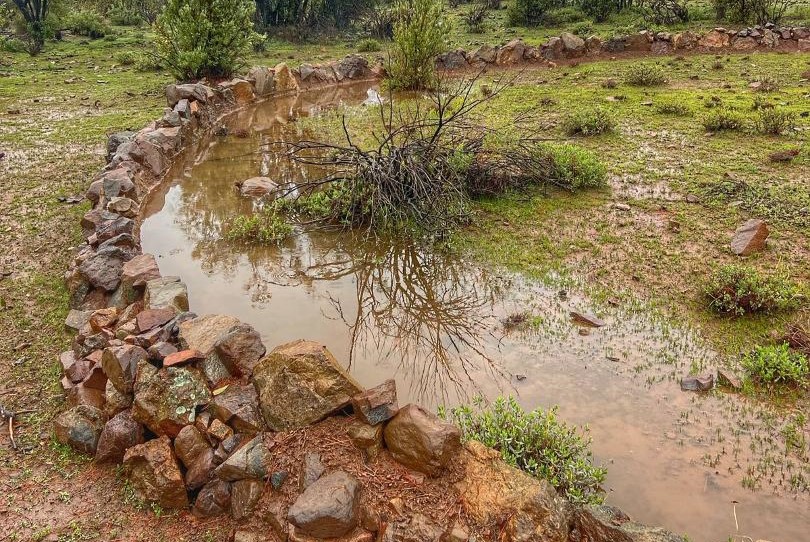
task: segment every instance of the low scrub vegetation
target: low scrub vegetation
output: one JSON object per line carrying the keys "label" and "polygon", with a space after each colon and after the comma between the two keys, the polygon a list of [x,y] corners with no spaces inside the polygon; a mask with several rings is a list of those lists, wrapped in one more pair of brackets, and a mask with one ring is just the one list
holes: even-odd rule
{"label": "low scrub vegetation", "polygon": [[562,124],[563,131],[570,136],[576,135],[591,136],[611,132],[616,128],[616,120],[610,111],[603,107],[597,105],[597,107],[581,109],[569,114],[564,120]]}
{"label": "low scrub vegetation", "polygon": [[763,275],[753,268],[737,265],[726,265],[718,268],[713,272],[705,288],[705,292],[709,300],[710,306],[713,310],[721,313],[737,315],[760,312],[770,312],[796,309],[800,304],[801,298],[798,286],[783,274]]}
{"label": "low scrub vegetation", "polygon": [[434,87],[436,83],[435,57],[444,50],[449,29],[449,23],[443,14],[443,4],[441,0],[414,0],[408,3],[401,2],[397,4],[397,9],[400,14],[394,27],[394,46],[387,70],[389,75],[387,82],[390,88],[397,90],[414,90]]}
{"label": "low scrub vegetation", "polygon": [[625,74],[625,82],[630,85],[644,87],[660,86],[666,84],[668,81],[664,68],[657,64],[649,63],[635,63],[630,66]]}
{"label": "low scrub vegetation", "polygon": [[227,240],[266,244],[278,244],[288,237],[293,231],[282,215],[278,214],[275,209],[269,208],[248,216],[244,215],[236,217],[228,226],[226,236]]}
{"label": "low scrub vegetation", "polygon": [[692,109],[685,103],[673,100],[665,100],[655,105],[656,111],[661,114],[683,117],[692,116]]}
{"label": "low scrub vegetation", "polygon": [[371,38],[365,38],[367,39],[360,40],[357,45],[357,51],[363,53],[373,52],[377,52],[381,50],[382,46],[378,40]]}
{"label": "low scrub vegetation", "polygon": [[541,144],[536,147],[535,153],[538,161],[545,161],[549,164],[547,178],[549,183],[572,191],[584,189],[604,187],[607,183],[607,176],[606,169],[595,153],[581,147],[569,144]]}
{"label": "low scrub vegetation", "polygon": [[701,123],[706,130],[711,132],[734,131],[744,129],[746,122],[746,118],[742,113],[734,109],[723,107],[718,107],[713,109],[702,118]]}
{"label": "low scrub vegetation", "polygon": [[773,385],[806,386],[810,377],[810,362],[805,354],[791,349],[787,343],[776,345],[759,346],[743,358],[742,364],[753,381],[768,386]]}
{"label": "low scrub vegetation", "polygon": [[772,107],[759,108],[757,119],[755,121],[755,128],[760,133],[768,135],[779,135],[792,130],[795,128],[795,114],[784,109]]}
{"label": "low scrub vegetation", "polygon": [[76,34],[93,39],[97,39],[102,38],[111,31],[110,29],[102,16],[95,11],[82,9],[71,13],[64,19],[64,26]]}
{"label": "low scrub vegetation", "polygon": [[[599,503],[603,500],[601,489],[607,473],[605,468],[594,465],[590,448],[591,440],[587,433],[587,428],[581,429],[569,426],[557,417],[556,409],[526,412],[513,397],[506,398],[500,397],[489,408],[482,408],[482,400],[477,400],[473,407],[463,406],[451,410],[448,417],[461,428],[463,440],[475,440],[500,452],[506,462],[538,478],[546,480],[562,494],[575,503]],[[446,412],[441,413],[448,418]]]}

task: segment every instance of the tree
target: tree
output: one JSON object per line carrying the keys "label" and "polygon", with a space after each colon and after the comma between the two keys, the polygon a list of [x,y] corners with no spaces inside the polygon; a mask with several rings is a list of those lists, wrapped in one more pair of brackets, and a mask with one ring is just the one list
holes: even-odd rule
{"label": "tree", "polygon": [[240,67],[255,42],[260,39],[253,27],[255,4],[253,0],[169,0],[155,24],[157,52],[164,64],[169,67],[179,80],[191,80],[205,77],[228,78]]}
{"label": "tree", "polygon": [[38,54],[43,48],[46,35],[46,20],[50,6],[49,0],[12,0],[21,13],[25,21],[28,38],[28,52],[32,55]]}

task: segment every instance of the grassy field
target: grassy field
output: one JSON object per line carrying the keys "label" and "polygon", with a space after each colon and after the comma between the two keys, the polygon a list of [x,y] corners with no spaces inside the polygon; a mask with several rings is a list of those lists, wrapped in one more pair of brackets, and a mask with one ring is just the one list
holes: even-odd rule
{"label": "grassy field", "polygon": [[[783,327],[785,317],[726,319],[708,314],[698,288],[713,264],[733,259],[728,249],[729,236],[739,222],[751,215],[768,219],[773,228],[771,249],[746,262],[768,273],[781,268],[806,285],[810,279],[810,197],[806,180],[810,178],[809,119],[800,115],[810,111],[807,55],[758,54],[728,57],[703,56],[663,60],[671,82],[652,89],[621,84],[628,62],[605,62],[526,73],[484,112],[488,122],[505,124],[519,111],[530,110],[552,139],[566,139],[558,125],[567,114],[592,104],[607,107],[618,122],[616,133],[575,141],[598,152],[609,168],[612,189],[581,194],[515,194],[478,202],[479,220],[457,242],[481,257],[540,278],[550,271],[563,272],[600,295],[643,300],[688,321],[698,323],[718,347],[731,354],[746,350]],[[202,539],[218,539],[216,525],[187,525],[185,533],[148,511],[121,511],[128,498],[126,488],[107,472],[85,467],[85,461],[49,442],[51,419],[62,406],[56,355],[69,347],[71,337],[62,329],[68,301],[62,278],[80,238],[79,219],[88,207],[65,199],[82,193],[103,163],[105,136],[111,131],[140,127],[161,114],[165,104],[162,89],[172,80],[165,72],[143,72],[125,63],[121,51],[149,52],[149,33],[119,29],[117,37],[92,41],[75,38],[48,44],[40,57],[0,52],[0,152],[7,154],[0,164],[3,187],[0,210],[3,251],[0,263],[0,405],[13,410],[29,410],[17,431],[18,452],[12,450],[4,433],[0,442],[0,478],[5,486],[0,540],[44,540],[56,528],[59,541],[95,539],[108,529],[129,530],[139,539],[187,539],[188,529],[212,532]],[[738,106],[753,123],[757,96],[795,113],[799,130],[787,136],[765,136],[747,132],[708,135],[700,122],[712,102]],[[355,50],[355,41],[351,39],[335,43],[302,45],[270,40],[266,51],[250,59],[251,64],[297,63],[337,58]],[[560,30],[503,31],[499,21],[490,21],[486,34],[469,35],[458,28],[452,38],[455,45],[501,42],[518,35],[535,42]],[[751,92],[747,84],[763,75],[777,79],[780,89],[767,94]],[[771,151],[799,148],[802,154],[791,164],[770,164],[766,158]],[[690,109],[686,116],[662,115],[655,107],[664,100],[678,101]],[[615,89],[602,87],[609,77],[620,83]],[[628,203],[630,211],[616,210],[614,202]],[[686,194],[695,194],[697,203],[686,203]],[[740,181],[751,189],[735,191]]]}

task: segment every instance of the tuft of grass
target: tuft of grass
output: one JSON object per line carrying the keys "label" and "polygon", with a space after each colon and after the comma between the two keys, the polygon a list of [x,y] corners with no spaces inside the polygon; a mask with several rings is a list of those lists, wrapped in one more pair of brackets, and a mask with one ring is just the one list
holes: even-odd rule
{"label": "tuft of grass", "polygon": [[361,39],[357,44],[357,51],[361,53],[365,53],[376,52],[381,51],[382,47],[379,41],[375,39],[371,38]]}
{"label": "tuft of grass", "polygon": [[779,135],[792,130],[795,128],[795,114],[785,109],[770,107],[772,108],[760,108],[755,123],[756,130],[760,133],[768,135]]}
{"label": "tuft of grass", "polygon": [[[499,397],[489,408],[482,408],[483,400],[479,398],[474,401],[473,407],[464,405],[450,410],[450,418],[460,427],[464,441],[475,440],[498,451],[506,462],[538,478],[546,480],[573,503],[600,503],[604,500],[600,489],[608,471],[603,467],[594,465],[587,428],[571,427],[558,417],[556,407],[546,411],[539,409],[527,413],[512,396],[507,398]],[[444,411],[439,414],[446,418]]]}
{"label": "tuft of grass", "polygon": [[130,66],[135,64],[140,59],[138,55],[132,51],[128,50],[123,50],[116,54],[115,57],[116,62],[123,66]]}
{"label": "tuft of grass", "polygon": [[293,230],[291,225],[287,223],[285,219],[273,209],[266,209],[250,216],[244,215],[236,217],[229,225],[226,235],[227,240],[258,243],[263,244],[279,244],[291,234]]}
{"label": "tuft of grass", "polygon": [[683,117],[690,116],[692,115],[692,110],[689,105],[681,101],[670,100],[666,100],[656,104],[656,111],[661,114]]}
{"label": "tuft of grass", "polygon": [[704,116],[701,122],[705,129],[712,132],[729,131],[741,130],[745,125],[745,116],[737,110],[724,107],[717,107]]}
{"label": "tuft of grass", "polygon": [[616,126],[616,121],[612,114],[605,108],[597,106],[597,107],[579,110],[569,114],[563,121],[562,128],[567,135],[575,135],[592,136],[612,132]]}
{"label": "tuft of grass", "polygon": [[625,82],[630,85],[634,86],[647,87],[658,86],[666,84],[668,80],[666,73],[663,67],[657,64],[649,63],[638,63],[630,66],[625,74]]}
{"label": "tuft of grass", "polygon": [[742,363],[752,380],[760,384],[768,386],[775,385],[805,386],[810,375],[810,362],[804,354],[790,349],[789,344],[784,343],[777,345],[758,346],[743,358]]}
{"label": "tuft of grass", "polygon": [[572,190],[604,187],[607,183],[607,175],[606,168],[595,153],[576,145],[570,144],[541,144],[536,147],[535,151],[539,160],[547,160],[550,166],[549,179],[553,184]]}
{"label": "tuft of grass", "polygon": [[710,308],[717,312],[741,316],[748,313],[771,312],[796,309],[800,306],[801,297],[798,286],[785,275],[780,273],[769,276],[763,275],[751,267],[736,265],[723,265],[714,271],[705,287],[704,291],[709,300]]}

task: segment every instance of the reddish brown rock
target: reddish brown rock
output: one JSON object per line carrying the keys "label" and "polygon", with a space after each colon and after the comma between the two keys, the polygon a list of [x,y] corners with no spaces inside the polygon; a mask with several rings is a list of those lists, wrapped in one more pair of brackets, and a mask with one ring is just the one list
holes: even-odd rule
{"label": "reddish brown rock", "polygon": [[198,350],[185,350],[167,355],[163,360],[163,366],[166,367],[176,366],[185,364],[204,359],[205,356]]}
{"label": "reddish brown rock", "polygon": [[67,391],[66,399],[69,406],[74,407],[83,405],[90,406],[103,411],[106,405],[104,393],[98,389],[86,387],[83,382],[70,387]]}
{"label": "reddish brown rock", "polygon": [[132,392],[137,368],[139,361],[147,359],[147,352],[141,347],[127,344],[123,346],[110,347],[104,350],[102,357],[102,367],[108,379],[113,382],[116,389],[122,393],[127,394]]}
{"label": "reddish brown rock", "polygon": [[251,325],[240,323],[229,329],[224,335],[220,336],[215,345],[215,352],[230,373],[235,376],[251,376],[255,367],[265,354],[266,350],[260,335]]}
{"label": "reddish brown rock", "polygon": [[186,468],[185,483],[190,490],[195,490],[206,484],[211,478],[215,467],[214,456],[214,451],[205,436],[194,425],[188,425],[181,430],[175,440],[175,453]]}
{"label": "reddish brown rock", "polygon": [[93,312],[89,319],[89,324],[92,330],[97,333],[105,329],[113,328],[112,327],[118,319],[119,311],[115,306],[103,309],[97,310]]}
{"label": "reddish brown rock", "polygon": [[215,479],[206,484],[199,493],[193,507],[193,511],[194,515],[202,517],[213,517],[223,515],[229,512],[231,507],[231,488],[229,483],[224,481]]}
{"label": "reddish brown rock", "polygon": [[234,482],[231,487],[231,515],[237,520],[245,518],[252,514],[262,495],[264,487],[264,483],[258,480],[252,479],[246,479]]}
{"label": "reddish brown rock", "polygon": [[394,459],[406,466],[432,476],[440,474],[461,450],[460,430],[454,425],[442,420],[418,406],[411,404],[403,408],[387,425],[384,432],[385,443]]}
{"label": "reddish brown rock", "polygon": [[298,498],[288,512],[288,520],[305,534],[319,538],[336,538],[346,535],[356,527],[359,521],[360,483],[354,476],[341,471],[337,471],[321,478],[306,489]]}
{"label": "reddish brown rock", "polygon": [[701,47],[712,49],[729,47],[730,42],[730,36],[725,32],[717,30],[713,30],[699,39],[698,44]]}
{"label": "reddish brown rock", "polygon": [[736,230],[731,242],[731,249],[734,254],[741,256],[747,256],[755,252],[761,251],[765,249],[769,231],[767,224],[762,220],[752,219],[747,221]]}
{"label": "reddish brown rock", "polygon": [[188,498],[182,475],[168,438],[164,436],[130,448],[126,453],[124,459],[124,469],[138,497],[147,502],[159,504],[163,509],[180,509],[188,507]]}
{"label": "reddish brown rock", "polygon": [[253,177],[237,184],[240,190],[241,195],[245,197],[250,197],[259,198],[267,196],[279,189],[277,184],[267,177]]}
{"label": "reddish brown rock", "polygon": [[136,317],[137,328],[140,334],[164,325],[171,321],[176,315],[176,311],[172,308],[164,308],[160,309],[149,309],[139,312]]}
{"label": "reddish brown rock", "polygon": [[398,411],[398,405],[396,389],[396,383],[392,378],[379,386],[352,397],[352,404],[354,412],[358,419],[370,425],[376,425],[386,421],[394,417]]}
{"label": "reddish brown rock", "polygon": [[106,423],[99,439],[95,458],[96,462],[105,462],[118,463],[122,462],[126,451],[133,446],[143,443],[144,439],[142,426],[133,419],[128,409],[116,415]]}
{"label": "reddish brown rock", "polygon": [[265,427],[258,408],[258,397],[255,387],[251,384],[240,385],[232,384],[221,394],[213,398],[209,406],[210,411],[218,420],[229,425],[239,432],[246,433],[257,433]]}

